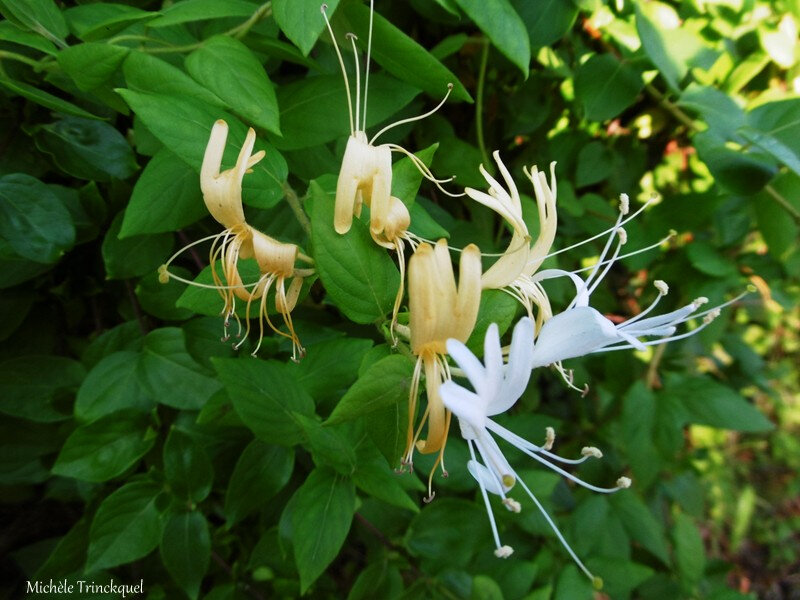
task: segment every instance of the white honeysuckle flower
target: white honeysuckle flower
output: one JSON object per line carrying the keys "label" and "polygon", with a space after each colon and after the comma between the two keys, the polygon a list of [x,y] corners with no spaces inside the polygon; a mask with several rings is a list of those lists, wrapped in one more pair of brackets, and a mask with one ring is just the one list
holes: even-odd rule
{"label": "white honeysuckle flower", "polygon": [[[550,278],[567,277],[574,283],[576,293],[566,310],[547,319],[539,330],[533,350],[533,368],[554,364],[571,386],[571,379],[560,365],[561,361],[589,354],[616,350],[631,349],[642,350],[646,347],[676,341],[697,334],[719,316],[721,309],[739,300],[746,292],[718,306],[699,312],[699,308],[708,302],[708,298],[700,297],[676,310],[656,316],[650,316],[660,301],[669,291],[669,285],[659,280],[653,283],[658,292],[654,301],[636,316],[616,324],[589,305],[592,294],[615,263],[620,258],[651,249],[653,245],[620,257],[621,248],[628,239],[621,226],[640,213],[644,206],[629,218],[622,220],[629,211],[629,199],[623,194],[620,200],[620,212],[615,226],[610,229],[608,238],[597,262],[592,268],[569,272],[559,269],[549,269],[538,272],[531,279],[538,284]],[[679,326],[695,319],[701,319],[700,325],[689,331],[676,333]],[[615,238],[617,242],[610,258],[607,258]],[[578,274],[589,269],[589,275],[584,279]]]}
{"label": "white honeysuckle flower", "polygon": [[366,135],[369,65],[371,52],[374,6],[371,0],[369,30],[366,55],[364,92],[362,105],[361,74],[355,35],[348,32],[347,37],[351,43],[355,60],[355,102],[351,96],[350,84],[343,58],[327,15],[327,4],[321,4],[321,10],[343,74],[347,97],[350,132],[337,183],[334,217],[334,229],[342,235],[351,228],[353,216],[359,216],[364,202],[370,207],[370,231],[377,242],[385,233],[390,242],[408,227],[402,225],[407,217],[399,208],[391,195],[392,175],[392,151],[407,155],[425,178],[432,182],[443,192],[454,197],[464,195],[450,193],[440,185],[453,179],[436,179],[426,165],[412,153],[397,144],[376,144],[377,139],[385,132],[397,126],[425,118],[436,112],[446,101],[453,88],[453,84],[448,84],[447,92],[439,104],[431,110],[419,116],[400,120],[385,127],[371,138]]}
{"label": "white honeysuckle flower", "polygon": [[527,441],[489,418],[507,410],[519,399],[528,384],[534,357],[534,322],[527,317],[520,320],[514,329],[507,364],[503,364],[502,354],[497,324],[490,325],[485,336],[483,363],[460,341],[451,338],[447,342],[447,350],[469,381],[474,391],[466,389],[452,381],[443,382],[439,391],[445,406],[458,418],[462,437],[467,441],[471,458],[467,468],[478,483],[487,511],[496,547],[495,556],[507,558],[514,550],[501,542],[488,494],[500,496],[505,507],[512,512],[520,512],[521,505],[507,494],[518,483],[532,500],[575,562],[597,587],[602,582],[590,572],[577,556],[537,498],[506,460],[492,434],[496,435],[525,454],[579,485],[600,493],[612,493],[630,486],[630,479],[620,476],[614,488],[601,488],[587,483],[553,463],[577,465],[591,458],[600,458],[603,454],[595,447],[584,447],[579,459],[565,459],[549,451],[555,440],[555,431],[547,427],[545,443],[540,446]]}

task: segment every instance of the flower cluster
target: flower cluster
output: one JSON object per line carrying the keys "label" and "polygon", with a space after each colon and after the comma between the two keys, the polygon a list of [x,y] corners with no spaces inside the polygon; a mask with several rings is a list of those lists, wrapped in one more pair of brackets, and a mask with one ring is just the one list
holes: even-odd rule
{"label": "flower cluster", "polygon": [[[497,151],[493,155],[502,183],[481,166],[480,171],[488,186],[486,191],[468,187],[461,193],[450,192],[441,185],[453,179],[437,179],[417,156],[397,144],[376,144],[378,138],[390,128],[430,116],[444,104],[453,86],[437,106],[422,115],[391,124],[370,138],[367,133],[368,68],[372,43],[372,17],[367,45],[363,95],[356,37],[347,33],[355,59],[355,89],[353,95],[342,55],[324,5],[322,11],[344,78],[351,127],[336,185],[333,230],[346,235],[365,204],[369,207],[369,231],[376,244],[395,253],[402,276],[388,327],[394,347],[400,345],[416,359],[409,395],[408,419],[402,465],[411,470],[415,451],[437,455],[428,479],[427,501],[433,500],[432,476],[442,461],[453,414],[471,457],[466,467],[477,482],[487,510],[498,557],[509,557],[514,550],[501,542],[488,494],[499,496],[506,509],[519,513],[522,505],[509,495],[518,484],[534,503],[578,566],[595,582],[599,582],[581,562],[535,495],[506,459],[495,438],[499,438],[574,483],[599,493],[612,493],[631,486],[631,479],[621,476],[613,487],[599,487],[585,482],[559,465],[574,466],[603,455],[599,449],[587,445],[579,458],[565,459],[552,452],[556,432],[547,427],[542,445],[533,444],[490,418],[512,408],[525,390],[534,368],[553,366],[570,387],[580,390],[562,361],[590,354],[662,344],[696,334],[720,314],[720,310],[740,297],[713,308],[701,310],[708,300],[701,297],[674,311],[658,314],[656,307],[669,290],[666,282],[655,281],[656,297],[648,307],[626,321],[614,322],[591,306],[592,295],[618,260],[657,247],[661,242],[623,254],[627,236],[624,226],[647,209],[648,201],[631,214],[629,197],[620,195],[618,216],[612,227],[580,243],[553,251],[557,221],[556,163],[549,164],[549,177],[534,166],[522,171],[534,190],[539,230],[534,238],[524,218],[522,200],[513,176]],[[247,332],[252,302],[259,302],[259,345],[266,321],[272,330],[292,340],[294,359],[304,354],[292,323],[291,312],[298,299],[304,280],[314,269],[296,267],[297,260],[314,264],[296,245],[279,242],[247,224],[242,205],[242,179],[264,156],[263,151],[254,153],[255,133],[250,128],[233,169],[220,171],[228,133],[226,122],[218,120],[212,128],[200,175],[203,196],[209,212],[225,230],[209,238],[212,242],[209,258],[213,287],[222,295],[226,337],[229,318],[237,319],[236,300],[246,301]],[[475,244],[450,249],[445,240],[426,240],[409,232],[410,210],[392,193],[392,153],[405,154],[426,179],[451,197],[466,197],[491,209],[509,225],[511,236],[505,252],[484,272],[481,251]],[[497,324],[487,327],[482,363],[465,345],[476,325],[482,290],[501,289],[519,301],[527,314],[515,325],[509,348],[504,354]],[[550,257],[605,237],[598,261],[590,268],[573,271],[542,267]],[[557,278],[569,280],[576,292],[561,311],[554,310],[544,282]],[[239,259],[254,258],[261,275],[257,281],[244,284],[239,273]],[[286,331],[273,325],[268,313],[267,296],[271,288]],[[407,279],[408,326],[398,323],[398,314],[406,296]],[[419,389],[424,377],[426,392],[425,408],[420,410]],[[162,279],[181,278],[167,270],[174,257],[160,270]],[[458,280],[455,275],[451,249],[460,253]],[[453,376],[465,376],[472,389],[454,382]],[[698,323],[694,328],[678,332],[679,326]],[[406,268],[405,244],[412,252]]]}

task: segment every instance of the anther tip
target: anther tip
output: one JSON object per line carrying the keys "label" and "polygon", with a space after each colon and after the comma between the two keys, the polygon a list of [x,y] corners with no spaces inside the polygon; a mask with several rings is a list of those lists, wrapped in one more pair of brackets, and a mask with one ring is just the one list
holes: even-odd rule
{"label": "anther tip", "polygon": [[499,558],[507,558],[512,555],[514,551],[513,548],[507,545],[497,548],[494,552],[495,556]]}
{"label": "anther tip", "polygon": [[592,577],[592,585],[594,589],[598,591],[603,589],[604,584],[603,579],[597,576]]}
{"label": "anther tip", "polygon": [[718,317],[720,316],[721,312],[719,308],[717,308],[712,310],[703,318],[703,322],[706,324],[710,323]]}
{"label": "anther tip", "polygon": [[753,284],[748,284],[746,290],[750,293],[754,293],[757,291],[757,287]]}
{"label": "anther tip", "polygon": [[599,459],[603,457],[602,451],[595,447],[584,447],[581,451],[582,456],[590,456]]}
{"label": "anther tip", "polygon": [[669,291],[669,287],[667,283],[662,280],[655,280],[654,285],[661,295],[667,295]]}
{"label": "anther tip", "polygon": [[630,478],[624,476],[617,479],[616,486],[622,489],[626,489],[630,487],[632,482]]}
{"label": "anther tip", "polygon": [[626,230],[623,228],[619,228],[617,234],[618,232],[619,241],[621,245],[625,245],[627,242],[628,238]]}
{"label": "anther tip", "polygon": [[322,5],[321,3],[320,9],[321,13],[325,13],[327,11],[328,7],[327,3],[323,3]]}
{"label": "anther tip", "polygon": [[431,492],[430,495],[427,496],[423,498],[423,502],[427,504],[431,502],[432,502],[435,497],[435,492]]}
{"label": "anther tip", "polygon": [[452,90],[454,88],[454,84],[450,82],[450,83],[447,84],[448,91]]}
{"label": "anther tip", "polygon": [[623,215],[627,215],[630,209],[630,205],[629,196],[625,193],[620,193],[620,213]]}
{"label": "anther tip", "polygon": [[358,40],[358,36],[355,33],[351,32],[347,32],[345,36],[347,39]]}
{"label": "anther tip", "polygon": [[163,263],[158,269],[158,279],[161,284],[166,284],[169,280],[169,274],[167,270],[167,265]]}

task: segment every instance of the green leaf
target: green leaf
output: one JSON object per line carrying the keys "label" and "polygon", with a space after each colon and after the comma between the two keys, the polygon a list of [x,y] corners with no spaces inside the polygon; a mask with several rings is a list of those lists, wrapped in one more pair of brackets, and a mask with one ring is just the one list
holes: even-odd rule
{"label": "green leaf", "polygon": [[[800,239],[800,226],[791,219],[787,219],[785,209],[771,196],[764,190],[753,199],[752,206],[755,212],[759,230],[769,249],[770,254],[777,259],[783,260]],[[774,191],[787,200],[795,209],[800,210],[800,179],[791,173],[786,173],[775,178],[771,185]]]}
{"label": "green leaf", "polygon": [[588,568],[595,574],[601,574],[603,584],[602,593],[610,598],[628,598],[633,590],[653,576],[654,572],[652,568],[633,562],[628,559],[622,559],[607,557],[596,557],[587,561]]}
{"label": "green leaf", "polygon": [[57,57],[59,66],[74,80],[78,88],[83,91],[88,91],[98,87],[110,79],[123,62],[129,52],[128,48],[103,43],[89,42],[68,47],[60,52]]}
{"label": "green leaf", "polygon": [[172,247],[173,241],[171,232],[152,235],[140,235],[119,239],[124,213],[119,213],[114,219],[109,227],[102,245],[102,254],[108,279],[126,279],[143,275],[149,272],[155,272],[168,256]]}
{"label": "green leaf", "polygon": [[496,323],[501,336],[508,330],[520,306],[518,302],[511,296],[499,290],[483,290],[481,295],[478,313],[475,326],[466,344],[469,349],[478,356],[482,356],[486,331],[492,323]]}
{"label": "green leaf", "polygon": [[250,17],[259,7],[245,0],[185,0],[174,4],[161,11],[161,15],[149,22],[147,26],[157,28],[198,21],[234,17]]}
{"label": "green leaf", "polygon": [[57,356],[33,356],[16,357],[0,362],[0,413],[40,422],[62,421],[68,416],[57,409],[57,402],[72,395],[86,375],[84,368],[81,364],[69,358]]}
{"label": "green leaf", "polygon": [[138,369],[140,382],[153,398],[165,405],[184,410],[196,410],[201,408],[209,398],[221,388],[218,382],[205,374],[200,367],[187,352],[184,334],[181,329],[170,327],[158,329],[149,333],[144,340],[144,346]]}
{"label": "green leaf", "polygon": [[326,422],[330,425],[353,419],[372,412],[400,403],[407,402],[409,392],[415,364],[405,356],[397,355],[391,355],[380,360],[372,365],[350,388],[340,401]]}
{"label": "green leaf", "polygon": [[398,481],[398,474],[391,471],[386,462],[379,458],[368,463],[360,460],[357,468],[353,476],[353,480],[357,487],[368,494],[391,505],[417,513],[420,509],[403,488]]}
{"label": "green leaf", "polygon": [[575,182],[576,188],[582,187],[598,183],[608,178],[611,174],[613,162],[613,157],[611,151],[601,142],[597,141],[593,141],[582,147],[578,155],[578,160],[576,169]]}
{"label": "green leaf", "polygon": [[689,245],[686,252],[690,262],[696,269],[705,274],[716,277],[735,277],[738,271],[731,260],[722,255],[708,242],[696,241]]}
{"label": "green leaf", "polygon": [[204,86],[198,83],[183,70],[169,63],[150,54],[135,51],[131,51],[123,65],[123,71],[128,88],[141,93],[171,96],[196,100],[201,103],[220,108],[224,108],[224,102]]}
{"label": "green leaf", "polygon": [[155,438],[148,426],[147,418],[138,412],[119,411],[88,424],[78,427],[67,439],[52,469],[54,474],[92,482],[103,482],[120,475],[140,460],[150,449],[155,442]]}
{"label": "green leaf", "polygon": [[75,177],[88,180],[108,181],[113,178],[126,179],[136,172],[138,168],[132,148],[120,132],[106,122],[69,116],[50,124],[38,126],[36,136],[36,143],[38,148],[51,156],[56,164],[65,172]]}
{"label": "green leaf", "polygon": [[[218,119],[224,119],[229,125],[228,141],[223,169],[232,166],[245,139],[247,128],[237,119],[209,105],[190,99],[158,94],[146,94],[124,89],[118,91],[142,120],[147,127],[162,143],[199,173],[212,125]],[[243,184],[243,198],[246,203],[261,208],[270,208],[283,197],[283,185],[288,175],[286,161],[271,145],[257,139],[254,152],[264,149],[267,156],[253,167],[253,173],[246,175]]]}
{"label": "green leaf", "polygon": [[652,514],[646,504],[632,492],[623,492],[609,496],[609,501],[615,512],[622,522],[629,536],[634,540],[638,542],[647,550],[664,564],[669,566],[669,557],[666,539],[663,531],[663,527]]}
{"label": "green leaf", "polygon": [[256,126],[280,135],[279,114],[275,91],[261,63],[243,43],[228,36],[215,36],[205,41],[201,47],[186,57],[186,67],[193,78],[220,98],[238,115],[246,121]]}
{"label": "green leaf", "polygon": [[[183,291],[181,284],[165,285],[161,283],[157,272],[150,272],[140,279],[135,289],[135,293],[144,312],[165,321],[178,321],[190,319],[194,315],[191,311],[177,307],[176,304]],[[187,269],[172,266],[170,272],[185,279],[191,280],[191,274]]]}
{"label": "green leaf", "polygon": [[84,5],[74,6],[68,9],[64,13],[69,23],[70,29],[75,32],[76,36],[83,41],[91,41],[108,38],[135,22],[156,18],[160,13],[146,11],[127,5],[112,3],[99,2]]}
{"label": "green leaf", "polygon": [[429,559],[432,564],[453,568],[465,567],[479,546],[489,540],[485,515],[481,507],[474,502],[447,498],[443,498],[430,503],[412,519],[405,541],[406,546],[411,554]]}
{"label": "green leaf", "polygon": [[[320,10],[321,3],[316,0],[274,0],[272,4],[273,15],[277,24],[286,36],[290,40],[299,48],[303,56],[307,56],[325,27],[325,22]],[[332,18],[340,0],[331,0],[327,3],[327,16]]]}
{"label": "green leaf", "polygon": [[76,418],[81,421],[90,422],[120,410],[131,409],[147,412],[155,405],[155,401],[140,384],[137,372],[138,368],[139,352],[119,351],[108,355],[95,365],[86,377],[78,392],[74,409]]}
{"label": "green leaf", "polygon": [[450,238],[449,232],[436,222],[421,203],[415,202],[410,209],[411,224],[408,230],[417,235],[427,239],[437,240],[441,238]]}
{"label": "green leaf", "polygon": [[657,424],[656,419],[656,401],[654,393],[644,385],[643,381],[637,381],[628,391],[623,400],[622,425],[626,444],[627,456],[637,484],[646,488],[658,478],[661,461],[654,442],[654,431]]}
{"label": "green leaf", "polygon": [[731,138],[734,134],[745,122],[745,113],[731,96],[715,88],[691,83],[681,94],[678,106],[688,109],[701,115],[704,121],[719,135]]}
{"label": "green leaf", "polygon": [[456,0],[456,2],[472,20],[488,37],[499,51],[521,70],[525,78],[528,78],[531,54],[527,27],[508,0]]}
{"label": "green leaf", "polygon": [[578,6],[570,0],[541,0],[537,2],[529,2],[525,0],[512,0],[512,4],[527,27],[530,43],[532,47],[550,46],[562,38],[572,27],[578,14]]}
{"label": "green leaf", "polygon": [[[347,99],[344,83],[340,75],[320,75],[281,85],[276,91],[280,114],[280,120],[283,137],[271,140],[278,148],[288,150],[300,149],[318,145],[337,139],[345,139],[349,131]],[[375,73],[370,79],[367,127],[372,127],[391,117],[419,94],[418,90],[405,83]]]}
{"label": "green leaf", "polygon": [[674,545],[676,565],[681,578],[691,583],[696,583],[701,579],[705,570],[705,550],[701,534],[691,518],[683,513],[677,513],[674,518],[674,525],[672,531]]}
{"label": "green leaf", "polygon": [[300,575],[301,594],[305,593],[311,585],[327,567],[337,555],[349,531],[355,507],[355,493],[353,483],[327,468],[316,468],[297,491],[291,500],[294,509],[292,513],[292,539],[296,564]]}
{"label": "green leaf", "polygon": [[575,95],[582,105],[586,118],[591,120],[602,121],[614,118],[633,103],[644,86],[641,76],[633,67],[609,54],[595,54],[579,67],[575,75]]}
{"label": "green leaf", "polygon": [[223,512],[228,528],[263,506],[287,484],[292,473],[294,465],[294,453],[292,449],[265,443],[260,440],[253,440],[241,454],[235,466],[226,490]]}
{"label": "green leaf", "polygon": [[694,135],[693,143],[701,160],[706,163],[717,184],[725,190],[735,194],[750,195],[757,193],[770,181],[777,171],[774,162],[762,156],[751,153],[745,153],[740,150],[726,146],[725,141],[717,137],[710,130]]}
{"label": "green leaf", "polygon": [[665,387],[664,395],[673,400],[682,404],[689,422],[725,429],[748,432],[764,432],[773,430],[774,426],[758,409],[730,388],[703,377],[681,378]]}
{"label": "green leaf", "polygon": [[312,399],[291,374],[285,364],[274,361],[266,361],[249,358],[241,359],[212,359],[213,364],[233,403],[235,410],[247,427],[261,440],[270,443],[288,446],[294,445],[303,439],[303,428],[296,418],[295,413],[309,416],[314,414],[314,404]]}
{"label": "green leaf", "polygon": [[2,21],[0,24],[0,40],[17,44],[32,48],[53,56],[57,55],[57,51],[52,42],[44,38],[40,35],[22,29],[10,21]]}
{"label": "green leaf", "polygon": [[209,565],[211,553],[211,543],[208,524],[203,514],[196,511],[176,514],[171,517],[164,528],[160,548],[161,557],[164,565],[173,579],[186,593],[193,600],[198,598],[201,583]]}
{"label": "green leaf", "polygon": [[75,229],[71,215],[61,200],[44,184],[37,179],[25,174],[13,174],[0,177],[0,237],[6,240],[16,253],[23,257],[39,263],[53,263],[75,243]]}
{"label": "green leaf", "polygon": [[120,233],[121,239],[140,234],[148,234],[172,231],[182,228],[198,220],[208,214],[201,193],[198,174],[168,149],[162,147],[145,167],[133,188],[132,195],[125,211]]}
{"label": "green leaf", "polygon": [[332,396],[346,388],[357,378],[359,366],[365,354],[373,345],[371,340],[347,337],[328,340],[323,341],[310,347],[304,359],[299,363],[288,364],[289,369],[294,372],[297,380],[313,398],[318,401]]}
{"label": "green leaf", "polygon": [[188,435],[177,429],[173,428],[169,433],[163,449],[164,476],[173,493],[180,499],[197,503],[205,499],[210,492],[214,474],[211,463],[204,449]]}
{"label": "green leaf", "polygon": [[145,556],[158,546],[163,525],[162,517],[156,506],[156,498],[161,491],[154,482],[140,480],[125,484],[105,498],[98,509],[91,526],[86,571],[91,572],[131,562]]}
{"label": "green leaf", "polygon": [[700,37],[690,28],[681,26],[678,14],[671,5],[654,1],[646,3],[638,3],[634,5],[636,16],[636,27],[644,50],[650,60],[658,69],[670,87],[679,92],[681,81],[693,65],[708,70],[718,56],[718,52],[705,45]]}
{"label": "green leaf", "polygon": [[354,218],[350,231],[342,236],[333,229],[334,197],[326,192],[315,182],[311,182],[310,191],[313,198],[312,220],[313,254],[316,268],[330,299],[349,319],[358,323],[371,323],[382,318],[391,311],[400,282],[399,274],[394,263],[385,250],[375,244],[370,235],[367,225]]}
{"label": "green leaf", "polygon": [[20,81],[11,80],[4,76],[0,75],[0,85],[17,94],[35,103],[55,111],[69,115],[91,119],[99,119],[101,118],[79,107],[72,103],[55,96],[36,87]]}
{"label": "green leaf", "polygon": [[[438,60],[414,40],[379,14],[374,13],[373,21],[372,58],[388,72],[398,78],[426,92],[435,98],[443,98],[449,84],[453,84],[452,99],[471,102],[472,98],[458,78]],[[358,43],[366,49],[368,37],[370,14],[369,8],[360,3],[349,3],[342,6],[342,10],[352,30],[358,37]],[[371,111],[375,105],[373,76],[370,80],[368,106]],[[527,34],[522,26],[522,33],[527,44]],[[499,3],[506,0],[493,0]],[[513,10],[508,7],[515,17]]]}
{"label": "green leaf", "polygon": [[53,0],[4,0],[0,5],[1,11],[6,18],[31,30],[49,39],[62,47],[66,46],[64,40],[69,32],[63,14]]}

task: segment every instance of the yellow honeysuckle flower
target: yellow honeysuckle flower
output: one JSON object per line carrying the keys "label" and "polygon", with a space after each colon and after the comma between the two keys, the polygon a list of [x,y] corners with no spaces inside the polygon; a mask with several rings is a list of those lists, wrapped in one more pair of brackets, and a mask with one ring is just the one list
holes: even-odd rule
{"label": "yellow honeysuckle flower", "polygon": [[[434,470],[442,460],[450,421],[450,413],[445,408],[439,393],[439,388],[443,381],[450,379],[449,368],[445,359],[447,339],[456,339],[465,343],[475,326],[480,300],[481,259],[479,248],[472,243],[463,249],[460,260],[458,286],[455,279],[446,240],[440,239],[433,248],[429,243],[421,243],[409,261],[408,276],[411,351],[418,357],[409,396],[409,415],[407,441],[403,462],[411,466],[414,448],[424,453],[440,452],[429,478],[429,492],[428,499],[432,499],[431,480]],[[427,405],[420,424],[414,429],[417,397],[422,368],[426,376]],[[427,438],[419,439],[423,427],[427,422]]]}
{"label": "yellow honeysuckle flower", "polygon": [[[313,260],[301,253],[295,244],[282,243],[250,226],[245,220],[242,203],[242,182],[245,174],[265,156],[264,150],[252,154],[255,141],[255,131],[250,127],[234,168],[220,171],[229,128],[224,120],[218,120],[213,125],[201,168],[200,178],[204,201],[212,217],[226,228],[221,232],[191,243],[180,250],[159,268],[159,279],[163,284],[172,278],[188,284],[217,290],[223,299],[224,330],[223,341],[229,338],[227,330],[231,316],[240,321],[235,311],[237,298],[247,302],[245,338],[250,329],[249,315],[252,302],[259,299],[259,339],[253,354],[260,348],[265,320],[273,331],[292,340],[294,360],[302,356],[304,351],[295,332],[290,314],[296,303],[305,277],[313,273],[313,269],[294,269],[297,259],[313,264]],[[168,270],[169,265],[181,254],[193,245],[212,240],[209,259],[214,285],[209,286],[181,278]],[[262,276],[255,283],[243,284],[237,265],[240,259],[255,258]],[[278,329],[269,318],[266,302],[267,294],[275,283],[275,308],[282,316],[289,334]],[[287,291],[285,281],[290,278],[291,282]],[[221,264],[221,276],[217,269],[218,260]],[[236,349],[243,343],[243,339],[235,345]]]}
{"label": "yellow honeysuckle flower", "polygon": [[393,225],[386,219],[399,209],[391,194],[392,174],[391,152],[399,152],[408,156],[424,177],[433,182],[442,192],[455,197],[463,194],[453,194],[442,188],[440,184],[453,179],[436,179],[425,164],[416,156],[401,146],[391,143],[376,145],[376,140],[385,132],[399,125],[417,121],[433,114],[444,104],[453,88],[451,83],[443,100],[430,111],[418,116],[401,120],[385,127],[371,138],[366,135],[369,64],[372,42],[373,1],[370,5],[370,20],[365,71],[365,81],[362,110],[361,77],[355,34],[348,33],[355,59],[356,85],[354,103],[351,97],[350,85],[341,52],[326,13],[327,5],[323,4],[321,8],[343,74],[347,98],[350,127],[350,133],[339,174],[335,199],[334,228],[340,234],[346,233],[351,227],[353,216],[360,216],[364,202],[370,207],[370,230],[374,238]]}
{"label": "yellow honeysuckle flower", "polygon": [[522,303],[531,317],[533,306],[538,306],[536,325],[538,331],[543,321],[552,314],[546,294],[531,278],[547,256],[554,241],[557,224],[555,162],[550,165],[551,176],[549,186],[546,176],[535,167],[522,170],[533,185],[539,217],[539,234],[532,246],[531,237],[523,217],[519,192],[510,173],[502,161],[499,152],[495,151],[493,155],[507,188],[507,190],[480,165],[480,171],[489,185],[488,193],[467,187],[464,191],[469,197],[495,211],[507,221],[512,228],[512,238],[505,253],[484,273],[481,281],[483,289],[505,289]]}

